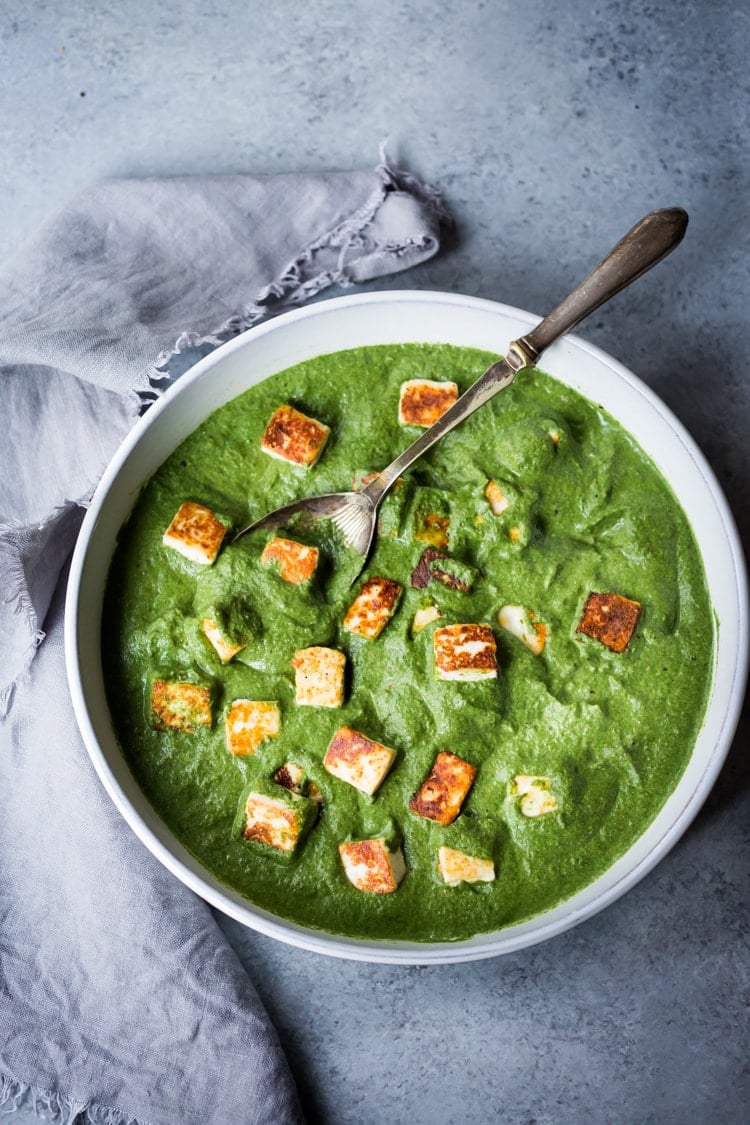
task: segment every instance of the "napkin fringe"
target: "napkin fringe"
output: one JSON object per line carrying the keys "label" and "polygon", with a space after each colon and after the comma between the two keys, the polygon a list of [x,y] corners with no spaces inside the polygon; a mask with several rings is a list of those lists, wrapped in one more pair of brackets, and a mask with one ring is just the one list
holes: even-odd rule
{"label": "napkin fringe", "polygon": [[[20,1082],[0,1074],[0,1115],[4,1116],[24,1108],[31,1108],[38,1117],[41,1113],[54,1125],[74,1125],[81,1114],[87,1113],[87,1125],[139,1125],[137,1119],[110,1107],[105,1107],[89,1101],[82,1102],[77,1099],[52,1091],[41,1091],[27,1083]],[[145,1125],[141,1118],[140,1125]]]}
{"label": "napkin fringe", "polygon": [[0,558],[6,556],[3,567],[9,581],[3,598],[4,602],[12,607],[13,614],[21,617],[24,625],[28,631],[28,645],[18,659],[19,667],[14,671],[10,682],[0,688],[0,718],[4,718],[8,713],[17,682],[22,675],[29,669],[38,648],[45,636],[45,632],[38,627],[38,616],[28,590],[27,579],[18,545],[7,535],[14,530],[8,525],[0,525]]}
{"label": "napkin fringe", "polygon": [[[436,252],[438,248],[437,233],[440,226],[451,222],[440,192],[410,173],[392,166],[387,162],[384,146],[380,148],[381,162],[374,168],[379,181],[365,202],[335,227],[325,232],[306,247],[287,265],[279,277],[266,286],[255,298],[226,320],[213,333],[182,332],[171,349],[161,351],[147,373],[150,390],[138,394],[142,407],[150,405],[163,393],[170,379],[169,361],[188,349],[218,346],[255,325],[265,317],[302,304],[335,283],[346,289],[355,283],[348,261],[353,251],[376,252],[398,259],[417,252]],[[399,242],[369,243],[367,233],[389,193],[405,193],[417,199],[434,225],[436,236],[408,237]],[[326,250],[339,250],[335,267],[309,273],[318,254]]]}

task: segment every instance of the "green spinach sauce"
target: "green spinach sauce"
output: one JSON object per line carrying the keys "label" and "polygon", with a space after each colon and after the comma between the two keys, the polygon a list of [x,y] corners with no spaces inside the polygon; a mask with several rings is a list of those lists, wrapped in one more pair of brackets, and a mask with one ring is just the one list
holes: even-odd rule
{"label": "green spinach sauce", "polygon": [[[201,568],[162,546],[162,535],[180,504],[189,498],[209,507],[235,528],[298,496],[349,489],[353,478],[383,467],[418,433],[397,424],[398,389],[407,378],[454,380],[463,391],[495,357],[470,349],[416,344],[365,348],[316,358],[269,378],[211,415],[167,460],[144,488],[119,539],[106,596],[102,645],[110,706],[127,761],[151,803],[185,846],[227,885],[280,916],[326,931],[375,939],[452,940],[499,928],[541,913],[587,885],[622,855],[653,819],[682,774],[702,719],[710,677],[714,624],[700,557],[688,523],[666,482],[628,434],[594,404],[540,371],[528,371],[421,460],[384,504],[376,549],[363,575],[394,578],[405,588],[397,613],[375,641],[342,631],[341,620],[359,586],[350,589],[351,562],[324,527],[320,530],[321,564],[311,585],[292,586],[258,562],[270,533],[256,533],[223,548],[214,566]],[[288,760],[300,764],[323,793],[322,813],[294,861],[282,864],[231,834],[240,793],[255,777],[264,783]],[[463,683],[440,681],[433,670],[433,629],[453,621],[490,623],[498,645],[498,679]],[[398,751],[394,766],[372,799],[323,770],[322,759],[335,729],[345,724]],[[450,750],[478,767],[478,776],[457,820],[449,829],[411,814],[407,807],[440,750]],[[375,896],[356,890],[345,877],[336,845],[385,833],[401,836],[407,872],[396,893]],[[332,428],[323,457],[309,472],[270,458],[260,450],[260,438],[271,413],[285,401]],[[408,579],[427,544],[413,537],[418,513],[436,508],[449,518],[449,554],[476,569],[479,578],[469,594],[434,583],[414,590]],[[156,674],[210,685],[214,704],[213,725],[190,733],[153,730],[149,715],[149,684]],[[345,705],[335,710],[296,706],[292,660],[296,648],[327,645],[348,654]],[[575,632],[586,596],[593,590],[618,592],[643,604],[642,616],[626,652],[619,654]],[[223,715],[234,698],[279,701],[282,733],[247,758],[234,758],[225,746]],[[253,639],[231,663],[223,666],[199,629],[200,606],[222,596],[234,597],[239,623]],[[476,854],[478,842],[496,860],[495,882],[446,886],[435,869],[441,843]],[[498,625],[497,611],[507,603],[531,608],[550,629],[544,652],[536,656]],[[525,818],[508,786],[517,773],[549,776],[559,806],[553,814]],[[494,516],[483,492],[488,480],[498,482],[511,505]],[[429,600],[443,617],[412,636],[413,614]]]}

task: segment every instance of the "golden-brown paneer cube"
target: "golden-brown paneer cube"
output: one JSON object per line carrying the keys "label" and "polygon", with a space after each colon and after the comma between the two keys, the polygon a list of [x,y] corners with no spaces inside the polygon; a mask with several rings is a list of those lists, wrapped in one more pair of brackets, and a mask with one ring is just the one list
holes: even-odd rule
{"label": "golden-brown paneer cube", "polygon": [[343,628],[349,632],[371,639],[377,638],[393,614],[402,589],[399,583],[387,578],[373,577],[366,581],[343,619]]}
{"label": "golden-brown paneer cube", "polygon": [[346,726],[342,726],[335,733],[324,758],[323,765],[329,773],[366,794],[372,796],[380,786],[395,759],[396,751],[377,742]]}
{"label": "golden-brown paneer cube", "polygon": [[201,620],[200,628],[216,652],[221,662],[227,664],[247,645],[233,643],[224,635],[216,622],[211,618],[206,617]]}
{"label": "golden-brown paneer cube", "polygon": [[402,425],[412,425],[426,427],[433,425],[458,399],[458,386],[453,382],[441,382],[423,379],[405,381],[401,386],[400,393],[398,421]]}
{"label": "golden-brown paneer cube", "polygon": [[499,516],[509,507],[510,501],[495,480],[489,480],[485,488],[484,494],[494,515]]}
{"label": "golden-brown paneer cube", "polygon": [[347,878],[358,890],[378,894],[392,893],[396,890],[405,872],[405,864],[401,850],[390,851],[385,840],[381,838],[376,839],[343,843],[339,845],[339,851]]}
{"label": "golden-brown paneer cube", "polygon": [[586,601],[576,632],[585,634],[599,641],[615,653],[623,653],[630,641],[643,609],[640,603],[615,593],[601,593],[591,592]]}
{"label": "golden-brown paneer cube", "polygon": [[420,816],[446,826],[452,823],[456,818],[476,776],[477,770],[472,764],[449,752],[441,751],[437,755],[430,772],[417,793],[409,803],[410,810]]}
{"label": "golden-brown paneer cube", "polygon": [[490,859],[471,856],[461,851],[444,846],[440,846],[438,853],[438,872],[448,886],[458,886],[463,882],[470,883],[495,881],[495,869],[494,862]]}
{"label": "golden-brown paneer cube", "polygon": [[295,652],[292,664],[295,669],[296,703],[301,706],[308,706],[334,708],[341,707],[344,699],[344,680],[346,657],[342,652],[321,646],[313,646]]}
{"label": "golden-brown paneer cube", "polygon": [[483,624],[467,623],[449,625],[436,629],[433,636],[436,671],[438,678],[445,680],[471,681],[497,677],[496,643],[491,628]]}
{"label": "golden-brown paneer cube", "polygon": [[282,799],[276,799],[261,793],[249,792],[246,799],[244,825],[241,833],[248,840],[267,845],[287,855],[294,851],[306,825],[303,813],[304,803],[300,802],[299,810]]}
{"label": "golden-brown paneer cube", "polygon": [[313,466],[320,456],[330,433],[330,427],[304,414],[287,404],[278,407],[269,421],[261,440],[261,449],[272,457],[297,465],[308,467]]}
{"label": "golden-brown paneer cube", "polygon": [[556,811],[558,804],[557,800],[551,789],[551,778],[543,776],[523,775],[516,775],[509,784],[509,796],[514,797],[520,797],[519,806],[521,813],[527,817],[536,817]]}
{"label": "golden-brown paneer cube", "polygon": [[209,508],[192,501],[185,501],[178,510],[164,534],[162,541],[164,545],[173,549],[191,561],[203,565],[210,565],[215,561],[227,530],[225,526]]}
{"label": "golden-brown paneer cube", "polygon": [[535,614],[521,606],[506,605],[502,607],[498,614],[498,623],[507,631],[519,640],[535,655],[540,655],[544,649],[548,634],[548,627],[535,619]]}
{"label": "golden-brown paneer cube", "polygon": [[153,718],[152,722],[154,727],[161,730],[172,729],[191,732],[197,728],[210,726],[212,721],[211,699],[209,689],[201,685],[185,682],[168,681],[155,678],[152,683],[150,707]]}
{"label": "golden-brown paneer cube", "polygon": [[276,702],[239,699],[231,703],[225,722],[226,741],[229,751],[236,756],[253,755],[260,744],[279,735],[281,727],[280,709]]}
{"label": "golden-brown paneer cube", "polygon": [[303,795],[304,771],[301,766],[291,762],[287,762],[278,768],[273,775],[273,780],[286,789],[298,795]]}
{"label": "golden-brown paneer cube", "polygon": [[292,584],[301,584],[307,582],[312,578],[318,563],[319,553],[317,548],[301,544],[283,537],[275,537],[265,547],[261,556],[261,562],[265,567],[274,563],[278,564],[280,577],[285,581]]}

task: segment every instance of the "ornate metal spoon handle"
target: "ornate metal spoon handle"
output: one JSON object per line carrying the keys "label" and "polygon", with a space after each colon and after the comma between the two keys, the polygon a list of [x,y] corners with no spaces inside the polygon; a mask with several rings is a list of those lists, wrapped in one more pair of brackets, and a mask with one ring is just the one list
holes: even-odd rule
{"label": "ornate metal spoon handle", "polygon": [[687,227],[688,215],[682,208],[669,208],[651,212],[638,222],[576,288],[527,335],[511,343],[505,358],[492,365],[457,401],[445,414],[375,478],[363,492],[376,508],[397,478],[447,433],[512,382],[519,370],[532,366],[544,350],[597,308],[659,262],[680,243]]}

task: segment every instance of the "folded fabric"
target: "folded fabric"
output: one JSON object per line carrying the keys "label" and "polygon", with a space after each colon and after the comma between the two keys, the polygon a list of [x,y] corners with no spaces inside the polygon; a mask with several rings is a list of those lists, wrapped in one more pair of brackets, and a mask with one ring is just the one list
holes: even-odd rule
{"label": "folded fabric", "polygon": [[68,203],[0,278],[0,521],[0,861],[0,1106],[11,1107],[30,1097],[66,1122],[85,1110],[90,1121],[171,1123],[292,1122],[302,1119],[296,1091],[278,1040],[250,982],[206,906],[161,867],[130,832],[99,785],[78,734],[66,687],[62,634],[64,571],[90,492],[115,449],[144,407],[193,359],[259,320],[310,298],[332,284],[347,285],[406,268],[437,252],[443,213],[435,190],[382,164],[375,170],[314,175],[206,177],[105,182]]}

